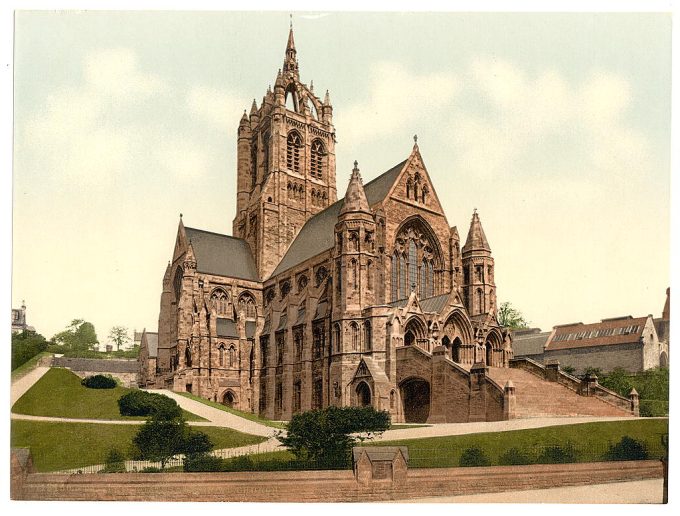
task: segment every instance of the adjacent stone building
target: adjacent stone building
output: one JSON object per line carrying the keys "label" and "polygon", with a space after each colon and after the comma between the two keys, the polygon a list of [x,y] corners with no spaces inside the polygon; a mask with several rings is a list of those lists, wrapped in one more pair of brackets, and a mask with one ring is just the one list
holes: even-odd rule
{"label": "adjacent stone building", "polygon": [[135,332],[135,339],[139,334],[140,349],[138,358],[139,368],[139,384],[141,387],[154,386],[157,371],[158,341],[158,334],[154,332],[147,332],[145,328],[142,332]]}
{"label": "adjacent stone building", "polygon": [[22,306],[17,309],[13,308],[11,311],[11,333],[19,333],[23,331],[35,332],[35,329],[27,324],[26,313],[26,306],[24,301],[22,301]]}
{"label": "adjacent stone building", "polygon": [[[323,100],[301,80],[293,33],[290,29],[283,66],[259,104],[255,101],[239,122],[237,141],[237,207],[232,237],[185,226],[181,214],[172,257],[162,279],[155,386],[185,391],[273,419],[287,420],[300,411],[331,406],[370,405],[390,412],[393,421],[464,422],[514,418],[515,382],[519,389],[534,390],[543,380],[521,369],[504,375],[513,356],[512,336],[496,322],[495,262],[478,213],[474,211],[463,243],[456,226],[450,226],[416,142],[403,160],[364,186],[357,161],[352,169],[344,198],[337,200],[333,110],[327,90]],[[555,384],[565,396],[580,397],[572,391]],[[620,410],[606,407],[599,414]]]}

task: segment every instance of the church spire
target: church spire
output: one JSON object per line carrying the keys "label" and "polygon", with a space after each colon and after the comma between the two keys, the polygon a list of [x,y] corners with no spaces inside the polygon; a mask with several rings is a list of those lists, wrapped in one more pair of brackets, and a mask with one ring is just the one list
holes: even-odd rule
{"label": "church spire", "polygon": [[475,207],[465,245],[463,247],[463,252],[479,250],[491,251],[477,212]]}
{"label": "church spire", "polygon": [[295,44],[294,40],[292,24],[292,16],[291,18],[291,23],[286,49],[283,69],[284,73],[291,73],[297,75],[298,73],[298,65],[297,61]]}
{"label": "church spire", "polygon": [[339,215],[350,212],[358,212],[371,213],[370,208],[365,193],[357,161],[355,161],[354,166],[342,207]]}

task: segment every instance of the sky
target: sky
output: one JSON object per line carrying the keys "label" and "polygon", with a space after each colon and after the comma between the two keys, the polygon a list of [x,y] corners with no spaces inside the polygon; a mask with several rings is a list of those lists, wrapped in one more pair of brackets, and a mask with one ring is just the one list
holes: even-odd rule
{"label": "sky", "polygon": [[[356,158],[365,183],[408,157],[416,133],[420,150],[450,224],[465,238],[473,210],[477,208],[495,259],[498,302],[510,301],[535,326],[547,330],[553,325],[625,315],[660,315],[670,281],[671,21],[670,14],[382,13],[294,13],[293,21],[302,81],[313,81],[318,96],[329,90],[334,110],[338,193],[343,195]],[[186,225],[230,235],[236,200],[236,131],[241,114],[256,98],[258,105],[282,64],[289,26],[288,12],[168,12],[20,11],[15,15],[12,261],[12,307],[26,303],[28,323],[49,338],[78,317],[93,323],[102,342],[113,325],[156,332],[163,272],[172,252],[180,212]]]}

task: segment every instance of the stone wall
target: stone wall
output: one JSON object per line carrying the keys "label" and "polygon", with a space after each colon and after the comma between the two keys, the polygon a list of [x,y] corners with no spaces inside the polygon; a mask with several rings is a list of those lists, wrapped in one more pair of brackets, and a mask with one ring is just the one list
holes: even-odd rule
{"label": "stone wall", "polygon": [[622,368],[628,371],[635,372],[643,370],[643,344],[625,344],[623,345],[590,347],[555,350],[547,349],[544,354],[544,362],[546,363],[558,361],[562,367],[568,366],[574,368],[577,374],[581,373],[587,368],[592,367],[599,368],[604,372],[608,372],[618,367]]}
{"label": "stone wall", "polygon": [[52,366],[66,368],[81,378],[99,374],[110,375],[119,380],[122,385],[129,388],[138,387],[140,375],[138,361],[133,359],[128,360],[102,359],[90,359],[59,357],[55,357],[52,361]]}
{"label": "stone wall", "polygon": [[164,501],[295,502],[349,502],[403,500],[425,497],[460,495],[593,484],[659,478],[664,475],[661,461],[631,461],[621,462],[464,468],[410,469],[406,473],[406,478],[396,482],[385,480],[359,481],[350,470],[336,471],[246,472],[240,473],[167,473],[153,474],[131,473],[79,475],[62,475],[29,473],[13,487],[12,498],[30,500]]}

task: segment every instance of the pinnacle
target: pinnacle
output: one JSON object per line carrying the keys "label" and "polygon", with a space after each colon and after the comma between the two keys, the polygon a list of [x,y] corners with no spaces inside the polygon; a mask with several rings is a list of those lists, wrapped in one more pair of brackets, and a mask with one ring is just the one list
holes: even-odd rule
{"label": "pinnacle", "polygon": [[463,251],[485,250],[490,252],[490,248],[479,218],[476,208],[475,207],[465,245],[463,247]]}
{"label": "pinnacle", "polygon": [[370,213],[370,208],[365,193],[357,161],[355,161],[354,166],[342,207],[340,213],[341,215],[348,212],[361,212]]}

